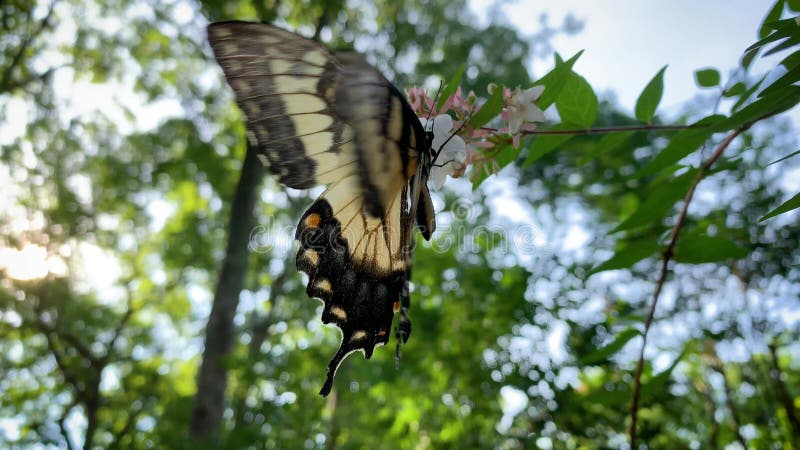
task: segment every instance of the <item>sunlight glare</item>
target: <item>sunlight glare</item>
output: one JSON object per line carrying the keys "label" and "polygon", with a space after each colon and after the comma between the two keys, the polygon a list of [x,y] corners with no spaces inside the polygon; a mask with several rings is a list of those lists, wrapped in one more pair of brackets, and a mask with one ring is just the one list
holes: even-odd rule
{"label": "sunlight glare", "polygon": [[20,250],[9,248],[0,249],[0,269],[4,270],[8,277],[16,280],[25,281],[43,278],[48,274],[47,254],[46,249],[34,244],[27,244]]}

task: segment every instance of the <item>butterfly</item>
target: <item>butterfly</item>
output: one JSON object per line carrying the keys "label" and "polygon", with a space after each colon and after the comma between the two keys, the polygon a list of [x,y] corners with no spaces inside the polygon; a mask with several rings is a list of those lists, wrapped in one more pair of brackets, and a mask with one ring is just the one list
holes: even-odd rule
{"label": "butterfly", "polygon": [[399,351],[410,335],[409,290],[414,242],[414,224],[428,241],[435,228],[434,212],[427,182],[436,154],[432,149],[433,131],[426,131],[402,93],[357,52],[333,52],[317,42],[278,27],[257,23],[231,21],[214,23],[208,26],[208,39],[246,121],[247,134],[260,159],[279,182],[291,188],[306,189],[325,184],[327,188],[302,215],[294,235],[300,246],[296,258],[297,269],[308,274],[307,294],[324,302],[321,320],[341,328],[342,343],[329,364],[326,380],[319,394],[329,395],[337,368],[350,353],[361,350],[369,360],[376,346],[387,344],[394,315],[400,313],[395,333]]}

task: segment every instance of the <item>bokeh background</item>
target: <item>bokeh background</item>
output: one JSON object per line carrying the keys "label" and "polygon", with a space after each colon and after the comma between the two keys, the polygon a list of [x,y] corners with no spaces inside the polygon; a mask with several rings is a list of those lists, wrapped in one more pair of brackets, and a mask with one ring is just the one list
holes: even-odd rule
{"label": "bokeh background", "polygon": [[[613,255],[619,236],[611,231],[654,192],[628,178],[662,146],[666,133],[633,140],[628,148],[593,156],[586,150],[601,137],[588,136],[529,165],[512,164],[474,190],[468,178],[453,180],[435,195],[439,231],[433,242],[418,244],[412,294],[413,333],[398,367],[392,348],[378,349],[370,362],[354,354],[340,368],[334,393],[326,400],[316,395],[340,335],[319,321],[320,303],[308,298],[294,264],[293,225],[315,193],[283,189],[247,157],[242,119],[204,37],[210,21],[239,19],[271,21],[334,46],[354,45],[401,87],[435,87],[466,63],[462,87],[484,97],[488,82],[526,87],[553,67],[553,51],[568,57],[585,48],[575,68],[600,94],[598,126],[630,125],[638,93],[661,67],[669,63],[659,123],[686,123],[713,110],[721,93],[695,85],[693,70],[718,67],[726,79],[756,80],[774,67],[777,60],[759,60],[748,74],[737,68],[744,48],[756,41],[772,2],[597,2],[379,1],[7,0],[0,2],[0,448],[409,448],[500,448],[585,449],[626,447],[632,376],[641,343],[640,331],[657,278],[658,254],[596,274],[591,270]],[[800,231],[797,211],[760,223],[758,219],[800,189],[800,157],[769,164],[798,149],[798,108],[760,124],[735,143],[721,171],[702,184],[688,216],[692,226],[730,239],[747,252],[737,259],[679,261],[665,285],[647,347],[639,430],[645,448],[800,448],[800,344]],[[197,375],[204,353],[216,362],[214,387],[224,380],[218,424],[205,429],[196,414]],[[219,335],[203,345],[211,313],[231,319]],[[662,238],[677,211],[669,210],[658,227],[642,233]],[[686,159],[696,166],[704,152]]]}

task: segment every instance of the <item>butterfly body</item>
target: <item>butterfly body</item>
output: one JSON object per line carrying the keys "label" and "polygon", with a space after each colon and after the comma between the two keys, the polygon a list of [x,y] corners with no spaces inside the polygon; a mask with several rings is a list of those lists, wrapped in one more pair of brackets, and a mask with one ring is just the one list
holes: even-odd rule
{"label": "butterfly body", "polygon": [[323,300],[322,322],[338,325],[342,332],[341,346],[329,364],[327,380],[320,393],[329,394],[337,368],[348,354],[360,349],[368,359],[376,346],[388,343],[394,313],[401,312],[397,331],[398,345],[407,340],[410,333],[408,285],[413,251],[413,230],[415,222],[427,240],[435,227],[432,205],[426,182],[432,161],[431,140],[401,92],[359,54],[352,52],[332,53],[318,43],[291,32],[269,25],[244,22],[218,22],[208,26],[210,44],[245,116],[248,137],[255,145],[259,158],[284,186],[301,189],[327,184],[327,188],[300,218],[295,237],[299,242],[296,267],[308,275],[307,295]]}

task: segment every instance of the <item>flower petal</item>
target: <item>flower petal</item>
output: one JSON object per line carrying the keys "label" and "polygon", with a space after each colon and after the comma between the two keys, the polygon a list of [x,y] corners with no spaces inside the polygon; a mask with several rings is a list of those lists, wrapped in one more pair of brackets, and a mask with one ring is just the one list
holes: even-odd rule
{"label": "flower petal", "polygon": [[443,170],[439,167],[432,167],[429,176],[429,184],[432,188],[436,190],[440,189],[443,185],[446,177],[446,175]]}
{"label": "flower petal", "polygon": [[523,118],[521,114],[515,111],[509,114],[509,132],[512,134],[517,134],[523,122]]}
{"label": "flower petal", "polygon": [[541,96],[544,90],[545,90],[545,86],[541,85],[539,85],[531,88],[526,91],[531,95],[531,96],[533,100],[534,101],[538,100]]}
{"label": "flower petal", "polygon": [[546,120],[544,112],[539,108],[533,104],[528,104],[525,111],[525,116],[524,118],[526,122],[543,122]]}
{"label": "flower petal", "polygon": [[434,122],[433,127],[434,135],[439,134],[448,134],[453,128],[453,123],[452,118],[448,115],[440,115],[434,118]]}

